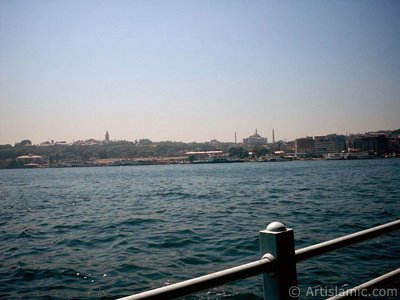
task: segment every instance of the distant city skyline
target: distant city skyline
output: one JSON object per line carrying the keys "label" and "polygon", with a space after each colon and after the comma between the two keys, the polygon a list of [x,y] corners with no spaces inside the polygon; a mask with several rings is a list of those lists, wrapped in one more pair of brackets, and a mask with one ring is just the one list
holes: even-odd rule
{"label": "distant city skyline", "polygon": [[344,136],[359,135],[363,135],[369,133],[374,133],[384,131],[392,131],[400,129],[400,128],[392,129],[376,130],[361,132],[348,132],[344,133],[332,132],[323,134],[315,135],[311,134],[303,136],[294,137],[293,139],[276,139],[274,127],[272,130],[271,136],[259,134],[257,127],[252,133],[250,133],[246,136],[241,137],[241,138],[237,136],[236,132],[234,132],[233,140],[226,140],[210,139],[202,141],[190,140],[188,141],[167,139],[163,140],[153,140],[148,138],[130,139],[114,139],[107,129],[102,138],[90,137],[79,139],[67,140],[54,138],[41,141],[35,141],[29,138],[25,138],[11,143],[5,143],[13,145],[22,141],[23,140],[30,140],[34,145],[38,145],[42,143],[72,143],[82,141],[90,141],[90,140],[110,142],[115,141],[122,141],[133,142],[142,140],[150,140],[154,142],[163,142],[167,141],[178,142],[186,142],[184,143],[197,142],[201,143],[204,142],[211,142],[216,141],[224,143],[229,143],[246,144],[246,140],[250,138],[258,136],[263,142],[266,138],[268,144],[279,142],[293,142],[297,139],[306,138],[311,137],[311,138],[323,136],[336,135]]}
{"label": "distant city skyline", "polygon": [[27,138],[36,144],[50,140],[70,142],[92,138],[102,140],[107,129],[111,140],[137,140],[200,142],[216,139],[223,142],[234,142],[236,133],[238,143],[255,132],[272,141],[272,129],[275,128],[275,140],[293,140],[300,137],[331,134],[361,133],[380,130],[394,130],[400,128],[400,18],[400,1],[210,1],[130,1],[126,0],[104,1],[51,1],[41,0],[23,1],[0,0],[0,144],[14,144]]}

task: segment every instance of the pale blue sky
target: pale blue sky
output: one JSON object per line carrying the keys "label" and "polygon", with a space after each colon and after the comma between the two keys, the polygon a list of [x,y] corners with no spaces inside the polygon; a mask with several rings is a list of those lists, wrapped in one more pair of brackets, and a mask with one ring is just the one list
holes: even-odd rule
{"label": "pale blue sky", "polygon": [[16,142],[26,138],[38,143],[48,140],[74,140],[90,138],[103,139],[107,129],[112,139],[133,140],[143,138],[155,140],[198,141],[218,140],[233,141],[235,130],[240,140],[257,130],[270,139],[273,127],[277,139],[293,139],[297,137],[334,133],[355,133],[381,129],[400,129],[400,1],[323,0],[275,1],[212,0],[190,1],[113,0],[105,1],[81,0],[0,0],[0,144]]}

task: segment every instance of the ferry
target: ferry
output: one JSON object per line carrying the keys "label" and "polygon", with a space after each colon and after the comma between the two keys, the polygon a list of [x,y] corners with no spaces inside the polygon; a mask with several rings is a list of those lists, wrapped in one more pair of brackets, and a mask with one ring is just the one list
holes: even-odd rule
{"label": "ferry", "polygon": [[369,152],[347,152],[349,153],[345,153],[344,156],[345,159],[366,159],[371,158]]}
{"label": "ferry", "polygon": [[324,155],[324,158],[328,160],[340,160],[344,159],[344,153],[328,153]]}

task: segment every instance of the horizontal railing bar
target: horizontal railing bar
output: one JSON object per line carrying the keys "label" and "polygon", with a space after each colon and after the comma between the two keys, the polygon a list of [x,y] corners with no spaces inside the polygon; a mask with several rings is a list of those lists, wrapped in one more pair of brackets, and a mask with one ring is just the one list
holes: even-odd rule
{"label": "horizontal railing bar", "polygon": [[295,251],[296,262],[302,261],[335,250],[379,236],[396,230],[400,229],[400,219],[392,222],[381,225],[341,237],[337,238],[314,245],[303,248]]}
{"label": "horizontal railing bar", "polygon": [[[118,299],[119,300],[169,299],[172,299],[190,294],[238,280],[254,276],[263,273],[269,273],[274,271],[275,263],[275,258],[270,254],[266,254],[263,259],[228,269],[206,275],[192,279],[129,296]],[[310,258],[351,245],[391,232],[400,229],[400,219],[392,222],[381,225],[351,234],[314,245],[303,248],[295,251],[295,258],[297,262]],[[391,274],[391,272],[381,277]],[[371,280],[369,283],[375,280]]]}
{"label": "horizontal railing bar", "polygon": [[[325,300],[334,300],[345,299],[350,297],[359,296],[369,296],[364,293],[364,291],[370,291],[370,290],[375,287],[391,281],[396,278],[400,276],[400,268],[397,269],[392,271],[379,277],[373,279],[360,285],[353,288],[349,289],[344,292],[334,296],[327,299]],[[396,296],[400,296],[400,295],[382,295],[386,297]],[[389,293],[389,290],[385,291]]]}
{"label": "horizontal railing bar", "polygon": [[121,298],[119,300],[167,299],[171,299],[187,295],[227,283],[246,278],[258,275],[259,274],[273,271],[275,258],[271,255],[267,254],[260,260],[217,272],[181,282],[162,287],[141,293]]}

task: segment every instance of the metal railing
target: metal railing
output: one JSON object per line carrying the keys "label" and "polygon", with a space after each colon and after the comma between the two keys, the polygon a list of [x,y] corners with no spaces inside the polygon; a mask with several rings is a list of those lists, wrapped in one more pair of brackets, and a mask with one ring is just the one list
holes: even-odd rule
{"label": "metal railing", "polygon": [[[272,300],[279,299],[297,299],[298,295],[296,263],[332,251],[364,241],[400,229],[400,220],[395,221],[324,242],[294,251],[294,235],[292,229],[287,229],[282,223],[276,222],[269,224],[266,230],[260,231],[260,246],[262,259],[246,264],[210,274],[159,288],[133,295],[121,298],[118,300],[171,299],[191,294],[241,279],[263,274],[264,295],[264,299]],[[355,295],[358,290],[369,289],[400,276],[400,268],[337,295],[331,298],[336,300],[346,298]]]}

